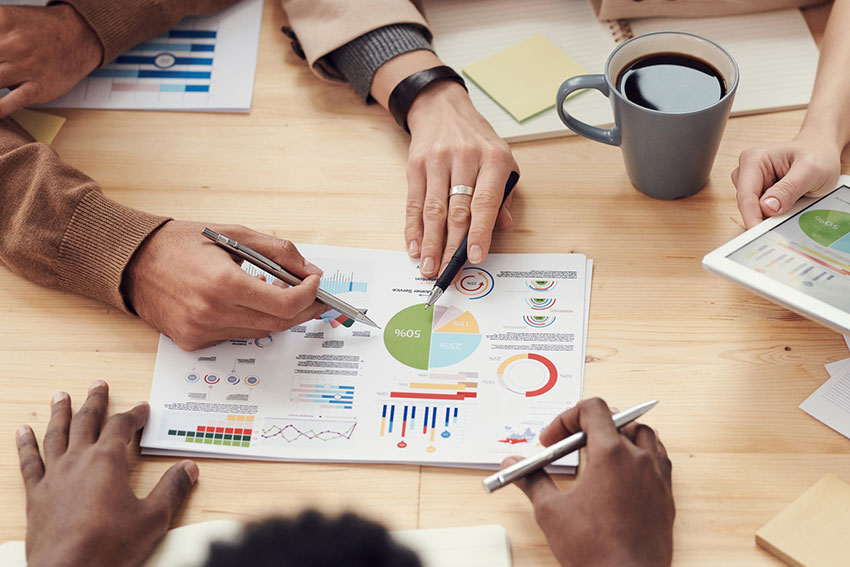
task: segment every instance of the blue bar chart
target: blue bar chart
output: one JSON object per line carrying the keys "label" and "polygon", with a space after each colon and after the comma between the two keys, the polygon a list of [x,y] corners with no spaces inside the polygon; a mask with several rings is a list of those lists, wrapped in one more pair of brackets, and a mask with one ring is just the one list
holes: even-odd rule
{"label": "blue bar chart", "polygon": [[95,70],[66,95],[44,106],[66,108],[98,108],[176,110],[244,111],[250,110],[263,2],[259,0],[243,0],[212,16],[185,18],[173,29],[129,49],[101,68]]}

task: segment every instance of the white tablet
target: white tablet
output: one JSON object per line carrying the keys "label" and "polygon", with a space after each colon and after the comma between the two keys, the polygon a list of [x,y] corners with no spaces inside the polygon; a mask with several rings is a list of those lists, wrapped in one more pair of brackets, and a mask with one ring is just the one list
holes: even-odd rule
{"label": "white tablet", "polygon": [[765,221],[705,256],[702,261],[704,267],[794,311],[845,334],[850,334],[850,176],[839,177],[838,186],[830,193],[820,198],[806,198],[799,201],[789,213]]}

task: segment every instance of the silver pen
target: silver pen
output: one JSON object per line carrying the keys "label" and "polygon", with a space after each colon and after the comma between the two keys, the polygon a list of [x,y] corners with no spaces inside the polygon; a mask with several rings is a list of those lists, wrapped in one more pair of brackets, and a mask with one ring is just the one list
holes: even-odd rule
{"label": "silver pen", "polygon": [[[485,478],[483,484],[486,491],[490,493],[520,479],[585,446],[588,438],[584,432],[580,431],[555,443],[547,448]],[[637,419],[657,404],[657,399],[633,407],[612,416],[615,427],[619,429]]]}
{"label": "silver pen", "polygon": [[[205,227],[202,234],[230,253],[273,275],[289,285],[294,286],[302,283],[302,279],[290,273],[272,260],[228,237]],[[317,295],[317,300],[356,321],[375,328],[381,328],[356,308],[337,297],[319,288]]]}

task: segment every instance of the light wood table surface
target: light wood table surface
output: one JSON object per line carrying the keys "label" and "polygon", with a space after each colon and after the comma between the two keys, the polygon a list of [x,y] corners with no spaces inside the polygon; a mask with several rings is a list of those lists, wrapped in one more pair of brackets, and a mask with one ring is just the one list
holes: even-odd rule
{"label": "light wood table surface", "polygon": [[[797,406],[828,377],[823,364],[849,356],[842,337],[701,269],[701,256],[743,231],[729,175],[741,150],[759,143],[790,139],[801,125],[803,110],[731,119],[708,186],[694,197],[672,202],[649,200],[630,185],[617,149],[576,137],[519,144],[512,149],[523,171],[513,207],[515,228],[494,238],[495,252],[582,252],[595,261],[584,396],[601,396],[620,408],[654,397],[663,401],[645,420],[661,433],[674,465],[676,566],[782,565],[754,544],[754,532],[828,471],[850,482],[850,441],[800,411]],[[252,113],[245,115],[107,111],[61,111],[69,120],[53,145],[62,157],[100,182],[110,197],[127,205],[188,220],[241,223],[297,242],[402,249],[407,137],[379,107],[363,105],[348,87],[319,82],[293,53],[279,29],[286,19],[277,1],[266,1]],[[111,411],[122,411],[148,396],[159,335],[142,322],[93,301],[43,288],[0,268],[0,527],[0,541],[25,537],[25,506],[14,443],[16,426],[29,422],[40,436],[47,425],[49,400],[57,389],[68,391],[77,405],[93,378],[111,383]],[[231,517],[246,519],[270,512],[292,513],[309,504],[330,511],[352,509],[383,521],[394,530],[499,523],[508,529],[517,566],[552,565],[553,559],[524,496],[513,487],[488,496],[480,487],[481,472],[414,466],[263,463],[201,459],[201,479],[177,524]],[[139,457],[137,444],[132,445],[132,483],[145,494],[175,459]],[[813,28],[822,30],[827,11],[818,9],[808,15]],[[565,477],[558,483],[567,490],[574,480]]]}

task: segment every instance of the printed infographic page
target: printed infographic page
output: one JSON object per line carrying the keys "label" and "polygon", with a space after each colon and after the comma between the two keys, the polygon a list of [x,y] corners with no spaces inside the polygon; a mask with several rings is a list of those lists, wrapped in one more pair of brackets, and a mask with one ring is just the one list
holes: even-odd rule
{"label": "printed infographic page", "polygon": [[803,292],[841,310],[850,313],[850,188],[843,186],[829,195],[728,256],[732,260],[767,276],[789,287]]}
{"label": "printed infographic page", "polygon": [[[590,262],[580,254],[493,254],[480,266],[465,266],[455,282],[432,309],[423,304],[434,282],[421,277],[416,263],[403,252],[301,245],[302,254],[324,270],[321,287],[366,312],[382,329],[374,329],[333,314],[257,340],[234,340],[194,352],[182,352],[168,337],[161,336],[150,399],[152,414],[142,438],[143,449],[184,453],[203,453],[242,458],[323,461],[359,461],[444,464],[480,467],[497,466],[507,454],[530,454],[540,449],[538,434],[554,417],[580,400],[583,374]],[[568,466],[578,464],[576,455],[558,462]]]}

